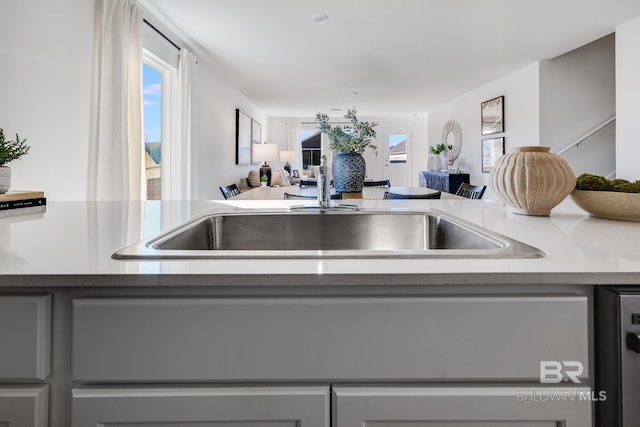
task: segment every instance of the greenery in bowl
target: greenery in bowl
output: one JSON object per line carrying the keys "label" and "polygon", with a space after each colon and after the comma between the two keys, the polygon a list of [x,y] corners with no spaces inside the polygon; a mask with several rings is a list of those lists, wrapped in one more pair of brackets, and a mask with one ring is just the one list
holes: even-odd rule
{"label": "greenery in bowl", "polygon": [[577,177],[575,190],[598,191],[607,191],[627,193],[640,193],[640,180],[633,182],[627,180],[621,179],[608,180],[607,178],[601,176],[584,173]]}
{"label": "greenery in bowl", "polygon": [[318,130],[328,135],[330,142],[330,148],[341,153],[352,153],[363,154],[367,148],[371,148],[377,156],[377,147],[372,144],[372,138],[376,138],[376,132],[374,128],[378,123],[366,121],[362,122],[358,120],[356,115],[357,111],[355,106],[348,110],[344,117],[351,122],[343,125],[331,125],[327,113],[317,113],[315,120],[318,124]]}
{"label": "greenery in bowl", "polygon": [[18,133],[15,140],[5,140],[4,130],[0,127],[0,167],[5,165],[14,160],[18,160],[24,155],[28,153],[30,146],[26,144],[26,139],[20,140]]}

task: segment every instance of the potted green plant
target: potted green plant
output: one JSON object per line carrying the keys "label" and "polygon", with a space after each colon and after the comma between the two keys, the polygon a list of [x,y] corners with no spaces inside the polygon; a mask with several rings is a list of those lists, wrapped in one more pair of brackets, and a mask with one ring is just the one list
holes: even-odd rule
{"label": "potted green plant", "polygon": [[[444,165],[449,165],[449,161],[445,155],[445,151],[450,151],[453,149],[453,145],[445,145],[444,143],[440,143],[436,145],[429,147],[429,153],[433,155],[434,163],[430,170],[441,170]],[[453,161],[450,163],[453,164]]]}
{"label": "potted green plant", "polygon": [[262,175],[260,179],[261,183],[261,186],[266,187],[268,182],[268,178],[267,175]]}
{"label": "potted green plant", "polygon": [[442,170],[442,162],[441,155],[445,149],[445,144],[440,143],[429,147],[429,152],[432,156],[429,160],[429,170],[438,171]]}
{"label": "potted green plant", "polygon": [[372,143],[376,135],[375,127],[378,123],[366,121],[359,121],[357,117],[357,110],[353,106],[343,117],[350,122],[343,125],[331,125],[327,113],[317,113],[315,120],[318,124],[318,130],[328,136],[330,141],[330,147],[333,151],[333,160],[332,165],[334,186],[336,191],[342,193],[361,192],[363,187],[366,167],[366,163],[362,155],[369,147],[377,156],[377,147]]}
{"label": "potted green plant", "polygon": [[11,188],[11,168],[6,165],[12,161],[20,159],[23,155],[27,154],[30,148],[26,143],[26,139],[21,140],[17,133],[15,140],[5,140],[4,130],[0,127],[0,195],[5,193]]}

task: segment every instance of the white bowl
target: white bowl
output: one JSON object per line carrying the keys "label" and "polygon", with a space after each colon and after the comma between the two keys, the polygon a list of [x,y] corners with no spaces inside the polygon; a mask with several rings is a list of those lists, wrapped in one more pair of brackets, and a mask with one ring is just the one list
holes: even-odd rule
{"label": "white bowl", "polygon": [[640,193],[630,193],[607,191],[597,191],[575,190],[571,194],[573,201],[581,208],[593,216],[609,219],[628,221],[640,221]]}

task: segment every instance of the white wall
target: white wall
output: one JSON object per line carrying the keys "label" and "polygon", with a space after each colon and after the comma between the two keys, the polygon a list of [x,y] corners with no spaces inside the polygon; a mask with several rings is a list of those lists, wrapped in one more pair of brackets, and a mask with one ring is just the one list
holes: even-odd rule
{"label": "white wall", "polygon": [[383,137],[385,129],[402,128],[409,128],[412,132],[409,165],[409,186],[419,186],[419,175],[420,171],[425,170],[428,152],[428,140],[429,122],[427,116],[412,116],[410,117],[380,117],[362,118],[361,120],[376,121],[379,125],[377,128],[377,140],[375,144],[378,149],[378,154],[377,158],[373,153],[368,153],[365,157],[367,164],[367,175],[371,178],[375,180],[384,178],[383,151],[383,144],[387,142]]}
{"label": "white wall", "polygon": [[[44,190],[48,200],[86,200],[86,184],[88,161],[89,117],[92,65],[92,46],[94,23],[94,1],[59,0],[0,1],[0,13],[3,23],[0,27],[0,51],[3,62],[0,72],[0,91],[2,98],[0,105],[0,125],[9,136],[19,133],[31,146],[31,152],[22,159],[11,163],[13,175],[13,189]],[[223,79],[215,67],[200,57],[194,71],[193,85],[192,132],[198,164],[197,187],[200,199],[221,199],[220,186],[239,181],[252,166],[235,166],[235,109],[239,107],[262,124],[263,136],[268,132],[266,117],[241,93],[231,84]]]}
{"label": "white wall", "polygon": [[[294,150],[294,142],[300,128],[300,118],[269,117],[267,121],[268,125],[268,133],[264,138],[269,144],[278,144],[278,151]],[[283,169],[284,162],[277,161],[268,162],[274,172],[277,169]],[[292,169],[297,169],[301,173],[303,168],[302,165],[295,162],[291,164]],[[305,119],[305,121],[310,121],[309,119]],[[257,169],[257,166],[253,167]]]}
{"label": "white wall", "polygon": [[616,146],[616,162],[617,178],[636,180],[640,179],[640,48],[640,17],[616,27],[616,109],[617,113]]}
{"label": "white wall", "polygon": [[0,14],[2,21],[0,28],[0,55],[2,62],[0,69],[0,91],[2,98],[0,105],[0,125],[11,138],[17,133],[31,145],[31,151],[23,158],[11,163],[13,178],[12,189],[44,190],[48,200],[82,200],[86,198],[86,187],[88,148],[90,88],[93,30],[93,1],[61,0],[0,1]]}
{"label": "white wall", "polygon": [[196,145],[197,155],[199,190],[197,198],[202,200],[223,198],[218,187],[240,182],[241,177],[246,177],[250,169],[257,169],[259,165],[246,165],[240,166],[235,164],[235,109],[239,108],[262,124],[263,141],[268,134],[269,128],[266,116],[258,109],[238,90],[218,73],[215,68],[201,60],[194,68],[192,91],[193,102],[192,107],[192,139]]}
{"label": "white wall", "polygon": [[[574,142],[615,115],[615,35],[611,34],[560,56],[540,63],[540,144],[551,147],[551,152],[558,152]],[[615,122],[593,135],[578,146],[562,154],[577,175],[585,172],[606,176],[615,171]]]}
{"label": "white wall", "polygon": [[[482,173],[481,150],[481,139],[505,136],[506,151],[515,146],[540,145],[539,130],[539,63],[533,63],[520,70],[467,93],[434,109],[429,111],[429,145],[435,145],[441,142],[442,127],[449,120],[455,120],[460,124],[462,135],[462,148],[460,153],[461,169],[470,174],[470,180],[473,185],[488,185],[489,174]],[[504,103],[505,111],[505,132],[500,134],[481,136],[480,108],[481,102],[503,95],[505,99]],[[483,198],[492,198],[493,195],[489,187]],[[423,167],[426,167],[426,155]]]}

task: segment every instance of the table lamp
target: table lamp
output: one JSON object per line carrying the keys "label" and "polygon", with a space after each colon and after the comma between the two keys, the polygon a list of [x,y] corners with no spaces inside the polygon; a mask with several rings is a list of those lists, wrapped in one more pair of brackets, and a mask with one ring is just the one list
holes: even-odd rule
{"label": "table lamp", "polygon": [[283,169],[287,171],[291,177],[291,166],[289,162],[294,162],[295,158],[295,152],[293,151],[280,151],[280,161],[284,161],[285,163],[283,167]]}
{"label": "table lamp", "polygon": [[267,176],[267,185],[270,186],[271,184],[271,169],[268,163],[270,161],[277,160],[278,156],[278,144],[267,144],[266,142],[262,144],[253,144],[253,162],[260,162],[264,161],[260,168],[260,178],[265,175]]}

